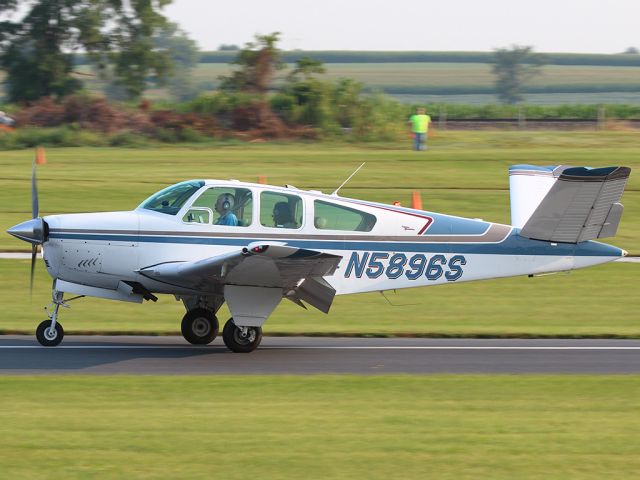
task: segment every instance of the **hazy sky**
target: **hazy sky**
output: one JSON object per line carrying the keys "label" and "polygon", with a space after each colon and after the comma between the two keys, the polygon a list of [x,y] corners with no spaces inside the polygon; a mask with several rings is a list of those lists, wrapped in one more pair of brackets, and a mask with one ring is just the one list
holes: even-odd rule
{"label": "hazy sky", "polygon": [[532,46],[539,52],[577,52],[618,53],[630,46],[640,47],[640,0],[394,0],[253,0],[231,1],[199,0],[173,0],[173,4],[165,9],[166,16],[180,24],[204,50],[215,50],[222,43],[243,45],[257,33],[283,32],[281,46],[285,49],[332,50],[461,50],[486,51],[515,44]]}

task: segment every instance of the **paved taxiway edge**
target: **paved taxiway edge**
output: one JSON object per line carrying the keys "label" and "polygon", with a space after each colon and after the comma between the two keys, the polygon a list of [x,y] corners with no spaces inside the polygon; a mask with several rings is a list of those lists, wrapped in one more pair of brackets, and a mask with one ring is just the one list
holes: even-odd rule
{"label": "paved taxiway edge", "polygon": [[524,374],[536,373],[571,374],[580,373],[619,374],[640,373],[640,340],[584,340],[462,339],[442,339],[265,337],[261,346],[252,354],[235,354],[228,351],[218,338],[210,346],[191,346],[180,337],[105,337],[75,336],[67,337],[61,346],[53,348],[40,347],[33,338],[18,336],[0,336],[0,374],[167,374],[171,375],[212,374],[366,374],[495,373]]}

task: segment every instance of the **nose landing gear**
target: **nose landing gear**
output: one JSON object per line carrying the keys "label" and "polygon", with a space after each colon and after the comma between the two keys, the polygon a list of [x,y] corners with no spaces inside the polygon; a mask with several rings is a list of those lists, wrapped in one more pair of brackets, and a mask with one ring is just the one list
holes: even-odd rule
{"label": "nose landing gear", "polygon": [[61,324],[57,322],[58,311],[60,306],[67,308],[70,308],[63,300],[64,293],[54,290],[52,294],[53,304],[53,310],[51,313],[47,313],[49,319],[44,321],[39,324],[36,330],[36,339],[42,346],[49,347],[53,347],[59,345],[63,339],[64,335],[64,330]]}

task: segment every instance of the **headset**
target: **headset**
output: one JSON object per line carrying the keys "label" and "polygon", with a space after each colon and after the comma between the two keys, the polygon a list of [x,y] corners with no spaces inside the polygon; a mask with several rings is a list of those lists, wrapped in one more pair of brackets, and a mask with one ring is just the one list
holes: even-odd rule
{"label": "headset", "polygon": [[221,210],[225,212],[225,213],[229,211],[233,208],[235,202],[234,198],[232,194],[225,193],[219,196],[216,202],[216,210]]}

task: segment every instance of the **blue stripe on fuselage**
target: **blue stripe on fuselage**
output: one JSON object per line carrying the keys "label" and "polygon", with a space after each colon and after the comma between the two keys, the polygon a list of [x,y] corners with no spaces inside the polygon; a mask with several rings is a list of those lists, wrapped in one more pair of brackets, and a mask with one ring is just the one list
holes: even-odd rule
{"label": "blue stripe on fuselage", "polygon": [[[403,242],[367,241],[355,241],[330,239],[326,240],[308,240],[292,238],[277,240],[286,241],[289,246],[315,250],[373,251],[400,252],[441,253],[447,252],[466,254],[521,255],[582,256],[622,256],[622,249],[594,241],[584,242],[580,244],[567,244],[559,243],[554,246],[549,242],[533,240],[521,237],[514,232],[501,243],[420,243],[408,241]],[[268,242],[274,239],[213,237],[167,236],[89,234],[83,233],[77,234],[50,232],[50,238],[96,241],[127,242],[173,244],[221,245],[230,246],[245,246],[251,243],[262,241]]]}

